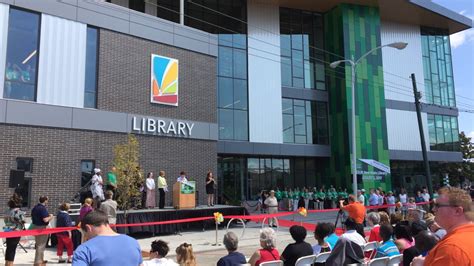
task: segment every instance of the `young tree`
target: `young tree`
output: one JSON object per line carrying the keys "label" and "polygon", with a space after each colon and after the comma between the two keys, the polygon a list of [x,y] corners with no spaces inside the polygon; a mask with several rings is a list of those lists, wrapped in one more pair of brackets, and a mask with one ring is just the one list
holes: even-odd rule
{"label": "young tree", "polygon": [[466,180],[474,181],[474,146],[472,142],[471,143],[471,138],[466,136],[464,132],[459,133],[459,151],[462,153],[463,161],[458,163],[450,163],[444,164],[440,172],[448,174],[451,185],[460,184]]}
{"label": "young tree", "polygon": [[137,139],[134,135],[130,134],[129,133],[127,142],[122,144],[118,144],[114,146],[114,155],[113,164],[116,168],[117,180],[117,198],[118,208],[127,211],[133,206],[137,206],[140,200],[140,188],[143,183],[143,176],[139,164],[139,143]]}

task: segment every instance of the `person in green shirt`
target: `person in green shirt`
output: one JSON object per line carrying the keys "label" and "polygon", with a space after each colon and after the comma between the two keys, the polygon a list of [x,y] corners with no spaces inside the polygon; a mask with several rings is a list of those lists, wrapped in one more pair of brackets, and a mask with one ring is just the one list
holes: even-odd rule
{"label": "person in green shirt", "polygon": [[279,189],[278,187],[275,193],[275,196],[278,201],[281,201],[282,199],[282,193]]}
{"label": "person in green shirt", "polygon": [[106,176],[107,176],[106,185],[106,191],[109,190],[113,192],[113,199],[114,201],[117,197],[116,188],[117,190],[117,182],[116,171],[116,167],[114,166],[112,166]]}
{"label": "person in green shirt", "polygon": [[324,202],[326,198],[326,194],[322,188],[321,188],[317,194],[317,197],[316,195],[318,202],[318,209],[320,210],[324,209]]}
{"label": "person in green shirt", "polygon": [[300,192],[298,188],[295,188],[294,192],[293,190],[293,198],[292,196],[293,202],[293,211],[296,211],[298,208],[298,202],[300,194]]}

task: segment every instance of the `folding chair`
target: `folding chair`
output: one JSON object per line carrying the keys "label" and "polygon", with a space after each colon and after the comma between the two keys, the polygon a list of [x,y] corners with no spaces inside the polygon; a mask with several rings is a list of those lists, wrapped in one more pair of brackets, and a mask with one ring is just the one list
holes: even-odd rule
{"label": "folding chair", "polygon": [[319,253],[316,257],[314,263],[325,263],[327,259],[331,254],[331,252],[322,252],[324,253]]}
{"label": "folding chair", "polygon": [[370,254],[369,258],[372,258],[379,244],[378,242],[374,241],[372,242],[370,242],[363,245],[362,248],[364,252],[370,252]]}
{"label": "folding chair", "polygon": [[381,257],[383,258],[378,258],[370,260],[367,265],[368,266],[386,266],[389,260],[389,258],[387,257]]}
{"label": "folding chair", "polygon": [[389,262],[388,260],[387,266],[393,266],[398,265],[402,262],[403,256],[401,253],[400,255],[396,255],[392,256],[389,257]]}
{"label": "folding chair", "polygon": [[296,261],[295,266],[301,266],[312,265],[314,262],[317,256],[318,255],[309,255],[307,256],[301,257]]}
{"label": "folding chair", "polygon": [[271,261],[260,263],[261,266],[282,266],[284,265],[282,260],[273,260],[275,261]]}

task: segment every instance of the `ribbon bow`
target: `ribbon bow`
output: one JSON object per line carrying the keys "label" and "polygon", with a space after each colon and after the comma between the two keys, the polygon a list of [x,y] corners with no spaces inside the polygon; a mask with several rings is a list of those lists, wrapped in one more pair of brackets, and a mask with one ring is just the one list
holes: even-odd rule
{"label": "ribbon bow", "polygon": [[215,212],[214,215],[214,219],[217,224],[219,224],[224,221],[224,219],[222,213],[218,212]]}
{"label": "ribbon bow", "polygon": [[303,216],[306,217],[307,215],[307,211],[304,207],[300,207],[298,210],[298,213]]}

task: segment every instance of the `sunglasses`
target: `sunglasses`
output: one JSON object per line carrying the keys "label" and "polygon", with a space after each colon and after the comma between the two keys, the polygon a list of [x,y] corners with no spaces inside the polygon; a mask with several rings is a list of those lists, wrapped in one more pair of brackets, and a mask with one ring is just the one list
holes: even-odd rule
{"label": "sunglasses", "polygon": [[448,204],[439,203],[435,202],[434,204],[434,208],[439,209],[437,208],[446,207],[459,207],[459,206]]}

